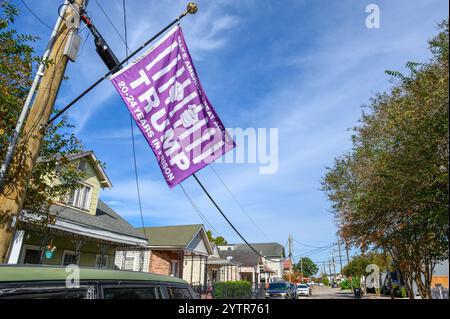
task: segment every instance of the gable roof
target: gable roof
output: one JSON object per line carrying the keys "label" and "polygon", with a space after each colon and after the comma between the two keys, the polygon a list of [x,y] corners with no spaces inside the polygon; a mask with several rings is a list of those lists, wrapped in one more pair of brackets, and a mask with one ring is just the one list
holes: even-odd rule
{"label": "gable roof", "polygon": [[[252,246],[264,256],[267,257],[278,257],[282,258],[285,257],[285,251],[284,246],[278,243],[250,243],[251,247]],[[250,247],[247,246],[249,245],[243,244],[235,244],[233,248],[238,251],[252,251]]]}
{"label": "gable roof", "polygon": [[74,154],[67,156],[68,160],[71,161],[81,158],[87,157],[90,161],[90,162],[96,173],[99,178],[100,183],[102,187],[106,187],[111,188],[112,184],[102,166],[100,165],[98,160],[93,151],[91,150],[92,151],[81,152],[83,153]]}
{"label": "gable roof", "polygon": [[[145,233],[148,239],[148,243],[150,247],[157,248],[159,247],[164,248],[173,248],[186,249],[198,233],[201,232],[204,240],[206,243],[207,248],[212,254],[212,248],[208,240],[202,224],[195,224],[193,225],[183,225],[165,226],[149,227],[145,227]],[[142,236],[144,233],[143,228],[135,228]]]}
{"label": "gable roof", "polygon": [[232,261],[240,263],[245,267],[250,266],[256,266],[261,263],[261,257],[253,251],[251,250],[219,250],[219,254],[221,258],[226,259],[228,259],[228,257],[232,257]]}
{"label": "gable roof", "polygon": [[58,219],[70,221],[95,228],[133,237],[140,239],[145,239],[145,237],[111,208],[100,199],[98,201],[96,215],[92,215],[66,206],[52,205],[50,209],[50,213],[57,215]]}
{"label": "gable roof", "polygon": [[[100,165],[98,160],[93,151],[91,150],[92,151],[87,151],[78,153],[76,154],[72,154],[65,156],[69,161],[73,161],[82,158],[87,157],[96,173],[100,183],[101,187],[106,188],[104,187],[111,188],[112,184],[102,166]],[[40,157],[36,160],[39,162],[46,161],[46,159],[42,157]],[[58,160],[64,157],[61,155],[55,155],[55,158]]]}

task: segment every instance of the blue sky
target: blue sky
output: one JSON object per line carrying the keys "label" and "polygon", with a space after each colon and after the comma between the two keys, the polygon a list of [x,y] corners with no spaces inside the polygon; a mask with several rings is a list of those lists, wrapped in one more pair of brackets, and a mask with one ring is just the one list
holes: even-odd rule
{"label": "blue sky", "polygon": [[[198,175],[234,223],[250,242],[276,241],[284,245],[290,233],[297,241],[314,246],[323,246],[336,241],[336,229],[329,203],[319,188],[326,166],[332,166],[333,158],[351,149],[349,128],[356,125],[363,105],[377,92],[387,89],[391,84],[385,70],[402,70],[406,61],[424,61],[430,58],[426,42],[437,32],[436,25],[448,15],[448,0],[386,1],[364,0],[320,1],[287,0],[282,2],[249,0],[236,1],[226,0],[209,1],[199,0],[199,13],[183,19],[182,26],[202,84],[212,104],[227,127],[279,128],[279,169],[275,175],[260,175],[256,164],[212,164],[247,212],[264,232],[259,231],[239,208],[209,167],[202,170]],[[86,148],[93,150],[104,163],[114,188],[102,192],[101,198],[134,225],[140,227],[140,221],[134,176],[129,114],[110,82],[105,81],[76,105],[68,114]],[[137,160],[146,226],[202,223],[179,187],[169,191],[148,144],[135,127]],[[159,1],[127,0],[129,48],[136,48],[184,10],[185,1]],[[87,41],[76,63],[69,63],[66,74],[70,79],[62,84],[57,105],[61,107],[107,71],[97,55],[91,37]],[[183,185],[215,229],[230,242],[241,242],[192,180],[188,179]],[[120,58],[125,56],[124,45],[99,8],[95,0],[90,0],[88,10],[98,28]],[[51,31],[36,20],[20,2],[16,1],[23,14],[17,20],[17,28],[22,32],[40,36],[42,40],[36,44],[36,52],[42,54]],[[53,26],[61,1],[44,0],[40,1],[25,0],[32,10],[48,24]],[[123,33],[122,1],[99,0],[119,30]],[[381,29],[369,29],[365,27],[366,6],[371,3],[379,5],[381,12]],[[310,256],[315,261],[327,260],[332,250],[325,250]],[[294,242],[294,255],[304,255],[312,249]]]}

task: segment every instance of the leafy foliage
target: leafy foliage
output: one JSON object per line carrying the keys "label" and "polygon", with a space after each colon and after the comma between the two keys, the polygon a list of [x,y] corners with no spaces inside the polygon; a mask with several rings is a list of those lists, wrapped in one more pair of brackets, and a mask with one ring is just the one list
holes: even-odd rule
{"label": "leafy foliage", "polygon": [[246,298],[250,298],[252,292],[251,283],[247,281],[228,281],[226,282],[218,282],[213,285],[213,295],[215,299],[227,299]]}
{"label": "leafy foliage", "polygon": [[449,198],[448,172],[449,166],[449,103],[448,96],[449,74],[448,64],[449,30],[448,20],[440,25],[440,32],[429,44],[434,59],[426,63],[407,63],[408,75],[393,71],[387,71],[397,82],[389,92],[377,94],[361,117],[360,125],[354,128],[353,151],[335,160],[334,167],[330,168],[323,181],[323,188],[332,203],[340,235],[348,242],[357,245],[364,251],[379,248],[389,253],[395,265],[403,274],[410,286],[415,281],[423,298],[431,298],[431,276],[436,262],[448,258]]}
{"label": "leafy foliage", "polygon": [[219,236],[215,238],[212,235],[211,231],[208,230],[207,233],[206,231],[209,241],[216,244],[217,245],[226,245],[227,243],[227,242],[224,237],[220,236]]}
{"label": "leafy foliage", "polygon": [[355,276],[359,277],[367,275],[366,268],[368,265],[373,264],[377,265],[381,271],[386,270],[390,264],[390,258],[384,254],[373,252],[367,254],[354,257],[342,270],[342,274],[348,277],[355,277]]}
{"label": "leafy foliage", "polygon": [[[7,147],[13,135],[14,129],[23,106],[32,82],[32,77],[37,65],[42,59],[34,55],[34,51],[32,45],[38,38],[31,35],[20,34],[12,27],[19,12],[15,6],[9,1],[2,1],[0,5],[1,10],[0,25],[0,159],[4,160]],[[23,208],[31,213],[46,214],[51,203],[66,196],[69,192],[79,187],[78,180],[83,177],[83,172],[78,171],[75,163],[70,163],[67,157],[72,154],[79,153],[83,148],[80,142],[70,130],[73,126],[64,119],[48,128],[41,147],[39,160],[34,169],[31,181],[28,186]],[[4,179],[2,192],[6,197],[14,187],[15,178],[19,175],[20,166],[16,170],[10,169]],[[16,155],[26,156],[27,151],[19,143],[16,150]],[[45,65],[50,65],[52,61],[45,61]],[[41,221],[45,224],[49,221],[45,218]],[[0,215],[0,222],[4,219]],[[59,184],[53,181],[62,181]]]}
{"label": "leafy foliage", "polygon": [[316,274],[319,270],[317,265],[308,257],[303,257],[299,260],[297,264],[295,264],[293,268],[297,271],[301,273],[303,269],[303,276],[308,277],[310,277]]}

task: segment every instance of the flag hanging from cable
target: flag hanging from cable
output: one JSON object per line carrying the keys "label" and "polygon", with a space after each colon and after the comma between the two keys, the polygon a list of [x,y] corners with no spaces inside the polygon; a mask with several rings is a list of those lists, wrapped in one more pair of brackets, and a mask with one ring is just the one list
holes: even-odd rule
{"label": "flag hanging from cable", "polygon": [[112,76],[112,82],[124,101],[127,107],[157,158],[160,168],[169,187],[172,188],[185,179],[234,148],[235,144],[207,98],[199,80],[189,52],[180,25],[172,29],[148,51],[136,61]]}

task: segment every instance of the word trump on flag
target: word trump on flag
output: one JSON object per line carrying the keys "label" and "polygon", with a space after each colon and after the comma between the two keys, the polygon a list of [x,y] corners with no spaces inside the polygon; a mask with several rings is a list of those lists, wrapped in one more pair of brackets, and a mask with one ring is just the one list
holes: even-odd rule
{"label": "word trump on flag", "polygon": [[200,83],[185,41],[181,28],[177,26],[170,31],[148,51],[136,61],[112,76],[112,82],[119,93],[154,153],[167,183],[172,188],[188,177],[220,157],[235,147],[234,141],[225,129],[223,124],[208,100]]}

